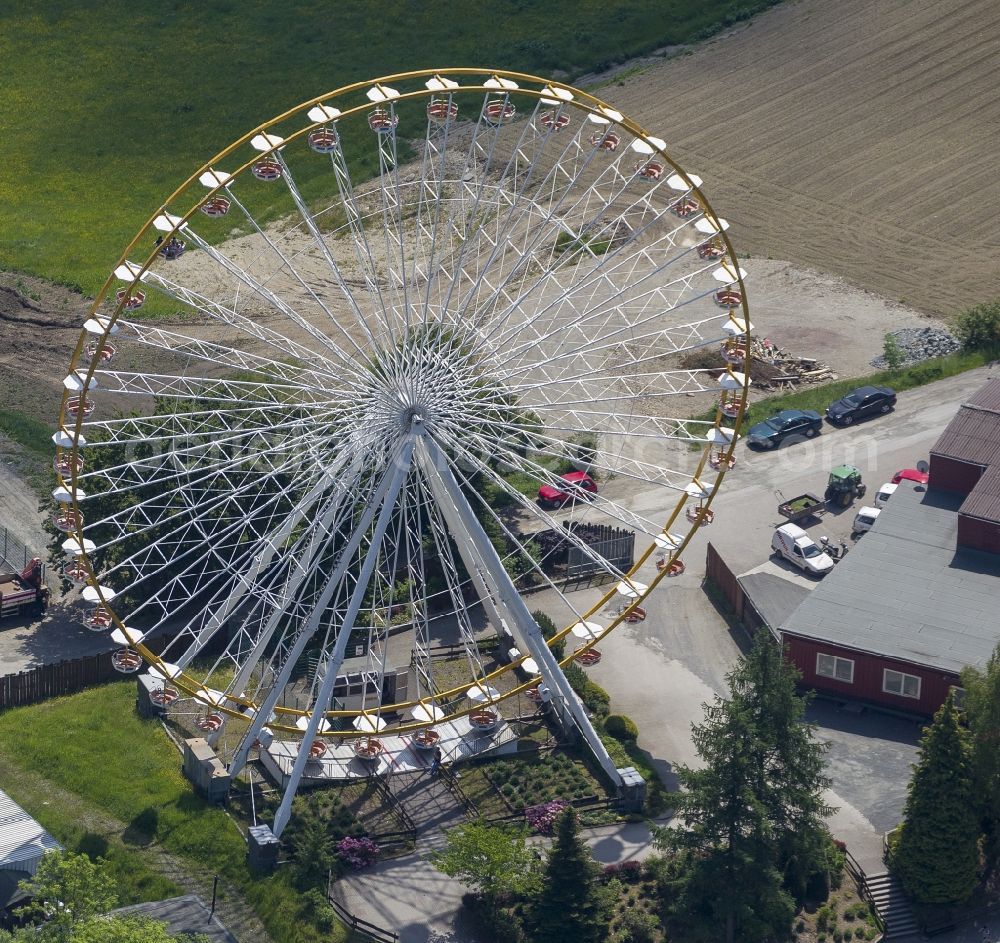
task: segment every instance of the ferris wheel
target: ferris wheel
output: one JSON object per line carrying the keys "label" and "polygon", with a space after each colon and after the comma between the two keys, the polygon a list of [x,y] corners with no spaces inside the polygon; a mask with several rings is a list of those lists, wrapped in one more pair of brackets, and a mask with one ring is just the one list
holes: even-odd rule
{"label": "ferris wheel", "polygon": [[[235,776],[255,750],[270,756],[286,787],[273,832],[280,835],[301,777],[346,753],[360,763],[395,762],[390,742],[419,750],[502,727],[507,699],[527,695],[578,728],[610,774],[616,772],[550,647],[568,640],[564,661],[593,664],[607,632],[644,614],[644,601],[662,580],[683,572],[682,554],[695,531],[712,521],[711,502],[730,466],[747,398],[750,325],[743,279],[724,221],[710,208],[699,180],[670,159],[664,142],[595,97],[565,85],[511,72],[448,69],[403,74],[345,87],[278,116],[226,148],[173,193],[131,242],[94,304],[71,360],[57,435],[54,525],[66,533],[64,577],[83,586],[83,622],[117,640],[114,666],[125,673],[146,669],[154,702],[192,720]],[[565,591],[566,561],[606,579],[596,602]],[[536,590],[569,617],[547,643],[530,611]],[[615,556],[593,534],[636,535],[637,553]],[[717,366],[691,366],[692,351],[717,351]],[[456,655],[444,672],[434,650],[444,639]]]}

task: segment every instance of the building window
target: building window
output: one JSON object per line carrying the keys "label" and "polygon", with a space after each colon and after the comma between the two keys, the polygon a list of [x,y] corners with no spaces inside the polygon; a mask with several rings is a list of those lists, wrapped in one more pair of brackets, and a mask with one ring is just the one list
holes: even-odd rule
{"label": "building window", "polygon": [[817,657],[816,670],[817,675],[848,683],[853,683],[854,661],[840,657],[819,653]]}
{"label": "building window", "polygon": [[965,710],[966,690],[962,687],[951,685],[948,691],[954,695],[954,703],[957,709],[961,710]]}
{"label": "building window", "polygon": [[905,697],[918,699],[920,695],[921,680],[919,677],[888,669],[884,669],[883,678],[883,691]]}

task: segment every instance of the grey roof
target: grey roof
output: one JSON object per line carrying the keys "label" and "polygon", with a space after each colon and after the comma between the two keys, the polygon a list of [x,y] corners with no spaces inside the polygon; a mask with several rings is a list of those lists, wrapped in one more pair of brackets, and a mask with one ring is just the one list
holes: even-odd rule
{"label": "grey roof", "polygon": [[0,869],[9,869],[22,870],[33,874],[38,862],[44,853],[51,850],[60,850],[62,846],[36,821],[5,793],[0,790]]}
{"label": "grey roof", "polygon": [[737,579],[756,610],[767,625],[776,630],[782,624],[810,593],[810,589],[800,584],[770,573],[753,573]]}
{"label": "grey roof", "polygon": [[962,514],[994,522],[1000,522],[1000,464],[988,467],[966,498],[960,509]]}
{"label": "grey roof", "polygon": [[1000,462],[1000,377],[989,381],[961,406],[931,449],[931,453],[983,466]]}
{"label": "grey roof", "polygon": [[966,665],[983,666],[1000,640],[1000,619],[996,618],[1000,595],[1000,555],[956,547],[958,512],[963,497],[920,488],[913,482],[903,480],[880,515],[873,529],[860,538],[855,547],[782,624],[782,631],[956,673]]}

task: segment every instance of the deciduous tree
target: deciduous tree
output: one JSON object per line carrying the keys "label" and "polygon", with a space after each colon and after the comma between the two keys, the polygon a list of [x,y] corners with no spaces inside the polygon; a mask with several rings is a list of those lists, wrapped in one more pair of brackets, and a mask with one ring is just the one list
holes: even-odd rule
{"label": "deciduous tree", "polygon": [[31,895],[32,903],[23,909],[25,916],[45,921],[45,938],[53,940],[70,940],[76,926],[113,908],[117,902],[117,896],[113,883],[100,859],[93,861],[85,855],[68,852],[51,852],[42,856],[35,874],[20,886]]}
{"label": "deciduous tree", "polygon": [[430,860],[436,869],[452,877],[456,877],[477,890],[493,910],[506,894],[530,894],[538,887],[539,863],[534,851],[527,845],[525,829],[490,825],[482,822],[469,822],[448,831],[445,849],[431,853]]}

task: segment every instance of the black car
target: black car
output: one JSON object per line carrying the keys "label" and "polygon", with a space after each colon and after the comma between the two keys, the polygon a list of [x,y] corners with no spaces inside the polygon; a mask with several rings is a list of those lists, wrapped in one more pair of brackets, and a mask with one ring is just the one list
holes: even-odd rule
{"label": "black car", "polygon": [[793,436],[811,438],[819,432],[822,426],[822,418],[819,413],[809,410],[787,409],[749,428],[747,439],[749,445],[761,448],[776,448],[785,440]]}
{"label": "black car", "polygon": [[831,423],[848,426],[857,420],[890,412],[896,403],[896,393],[888,387],[874,386],[865,386],[854,390],[832,404],[827,409],[826,414]]}

